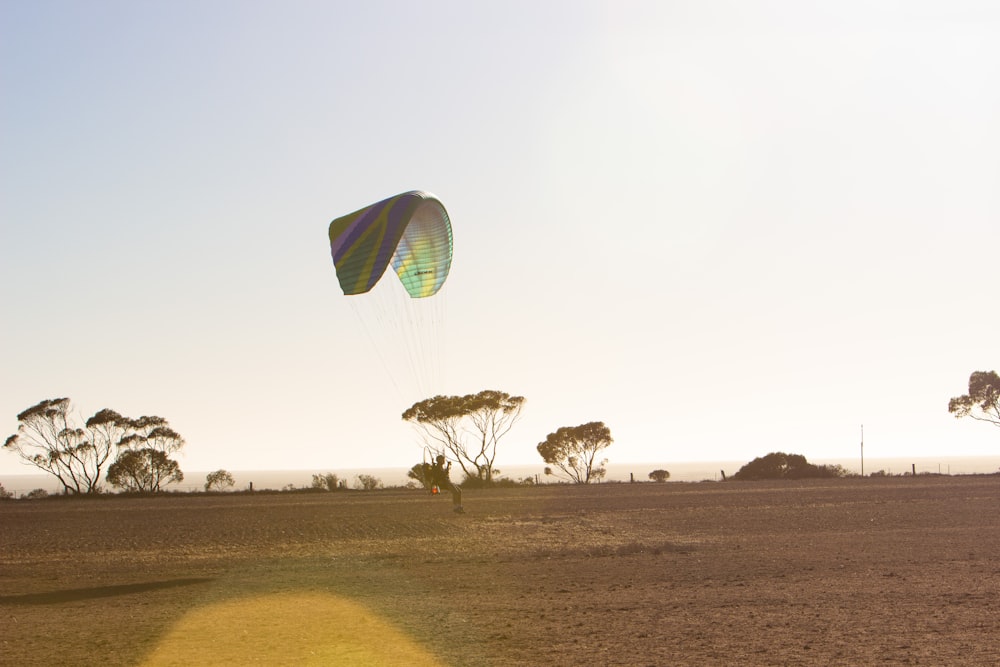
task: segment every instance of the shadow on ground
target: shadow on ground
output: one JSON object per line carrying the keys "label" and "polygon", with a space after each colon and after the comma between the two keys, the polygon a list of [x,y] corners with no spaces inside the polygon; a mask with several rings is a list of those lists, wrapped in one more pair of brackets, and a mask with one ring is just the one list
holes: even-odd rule
{"label": "shadow on ground", "polygon": [[180,578],[171,580],[119,585],[68,589],[38,593],[7,596],[0,596],[0,604],[29,605],[53,604],[119,596],[207,583],[213,580],[212,578]]}

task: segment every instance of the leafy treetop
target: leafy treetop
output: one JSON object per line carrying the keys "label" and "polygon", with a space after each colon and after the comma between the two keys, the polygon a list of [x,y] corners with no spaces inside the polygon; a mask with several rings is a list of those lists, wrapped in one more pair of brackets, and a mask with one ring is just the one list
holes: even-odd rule
{"label": "leafy treetop", "polygon": [[519,418],[526,398],[495,390],[485,390],[475,394],[460,396],[436,396],[416,403],[402,414],[402,419],[414,424],[437,452],[449,452],[462,468],[467,478],[486,483],[492,482],[493,476],[497,471],[494,466],[499,441],[507,434]]}
{"label": "leafy treetop", "polygon": [[605,465],[607,460],[595,461],[598,452],[610,446],[613,441],[610,430],[603,422],[591,422],[573,427],[562,427],[547,436],[546,440],[537,445],[537,450],[545,462],[556,468],[559,472],[550,467],[546,467],[546,474],[559,475],[575,483],[585,484],[603,478],[606,473]]}
{"label": "leafy treetop", "polygon": [[1000,427],[1000,376],[994,371],[976,371],[971,374],[968,386],[968,394],[950,399],[948,409],[956,418],[969,417],[982,421],[988,422]]}

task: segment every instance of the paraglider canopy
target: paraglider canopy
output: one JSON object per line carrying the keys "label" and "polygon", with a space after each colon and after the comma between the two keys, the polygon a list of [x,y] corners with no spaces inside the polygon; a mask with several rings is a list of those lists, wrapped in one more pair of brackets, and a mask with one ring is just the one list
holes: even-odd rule
{"label": "paraglider canopy", "polygon": [[390,262],[410,297],[419,298],[432,296],[439,291],[450,271],[453,244],[450,220],[442,203],[431,194],[421,191],[410,191],[389,198],[332,221],[329,228],[331,251],[339,283],[345,295],[365,294],[380,280]]}

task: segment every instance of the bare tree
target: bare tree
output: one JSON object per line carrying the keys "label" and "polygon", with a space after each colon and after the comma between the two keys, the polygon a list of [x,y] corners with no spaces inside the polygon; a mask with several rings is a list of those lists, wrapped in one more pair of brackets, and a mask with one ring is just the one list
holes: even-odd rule
{"label": "bare tree", "polygon": [[968,387],[968,394],[950,399],[948,409],[956,418],[967,417],[988,422],[1000,428],[1000,376],[994,371],[976,371],[971,374]]}
{"label": "bare tree", "polygon": [[438,452],[448,452],[459,464],[468,478],[490,483],[497,471],[494,466],[499,441],[507,434],[519,418],[525,402],[524,397],[514,396],[497,390],[485,390],[476,394],[461,396],[438,396],[416,403],[403,413],[402,418],[412,423],[420,430],[428,444]]}

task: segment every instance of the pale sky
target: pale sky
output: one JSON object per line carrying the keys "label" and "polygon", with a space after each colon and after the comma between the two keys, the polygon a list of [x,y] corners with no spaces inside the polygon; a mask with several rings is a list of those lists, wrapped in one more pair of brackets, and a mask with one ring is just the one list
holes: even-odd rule
{"label": "pale sky", "polygon": [[[996,306],[1000,153],[1000,5],[989,0],[877,1],[480,2],[2,1],[0,5],[0,298],[3,320],[0,354],[0,436],[15,433],[18,413],[46,398],[71,397],[81,422],[101,408],[165,418],[188,442],[180,461],[183,470],[318,469],[407,466],[421,460],[421,442],[399,415],[426,390],[383,366],[337,283],[326,236],[330,220],[397,193],[420,188],[440,196],[451,217],[456,245],[452,273],[442,292],[440,393],[465,394],[493,388],[528,398],[523,418],[501,443],[497,466],[542,463],[534,447],[556,428],[604,420],[616,441],[606,453],[612,462],[747,460],[779,449],[816,459],[856,457],[863,423],[866,456],[1000,455],[1000,429],[947,414],[947,399],[965,393],[972,370],[1000,370],[1000,313]],[[0,452],[0,474],[35,472],[8,452]]]}

